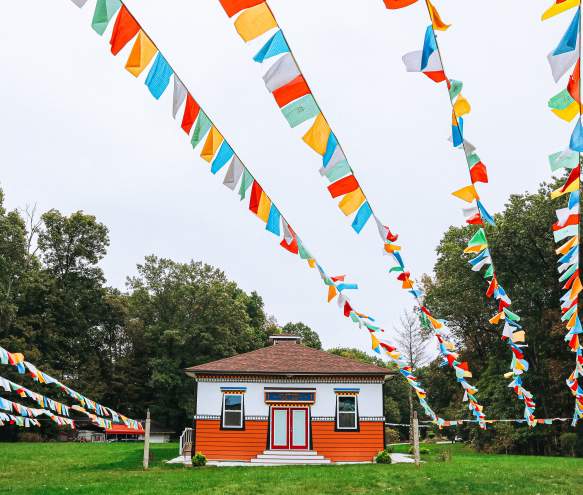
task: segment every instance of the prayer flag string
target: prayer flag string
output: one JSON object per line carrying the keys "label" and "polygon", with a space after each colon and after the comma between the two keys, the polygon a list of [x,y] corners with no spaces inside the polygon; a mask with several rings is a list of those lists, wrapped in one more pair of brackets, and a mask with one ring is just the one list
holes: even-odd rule
{"label": "prayer flag string", "polygon": [[549,156],[551,172],[559,171],[568,176],[563,185],[551,193],[551,200],[567,195],[567,203],[563,203],[563,207],[556,210],[557,221],[552,227],[554,241],[560,245],[556,250],[558,261],[559,282],[563,284],[562,288],[565,292],[561,298],[561,319],[565,324],[567,331],[565,339],[570,349],[575,355],[575,367],[566,380],[566,384],[575,398],[575,403],[572,421],[574,427],[583,416],[583,390],[580,381],[583,376],[583,349],[581,343],[581,335],[583,331],[578,314],[578,302],[582,287],[579,268],[580,220],[580,189],[581,155],[583,148],[583,130],[581,122],[581,11],[580,0],[557,0],[542,14],[542,20],[548,19],[572,9],[576,7],[575,13],[558,45],[547,56],[553,77],[556,83],[573,68],[566,88],[549,100],[548,106],[556,116],[567,122],[577,119],[568,147]]}
{"label": "prayer flag string", "polygon": [[[476,152],[476,148],[464,137],[464,118],[471,110],[470,102],[462,95],[463,82],[447,77],[444,67],[442,54],[438,42],[436,31],[446,31],[450,26],[443,21],[437,10],[429,0],[424,0],[430,22],[425,32],[422,50],[410,52],[402,56],[407,72],[420,72],[436,83],[446,82],[449,100],[452,108],[451,120],[452,124],[452,135],[450,139],[455,149],[463,151],[471,183],[451,193],[472,206],[462,209],[467,224],[478,227],[463,253],[474,255],[469,261],[472,271],[479,272],[484,268],[484,278],[486,282],[486,297],[495,299],[498,304],[497,313],[488,321],[492,324],[503,324],[502,339],[508,346],[512,354],[510,371],[503,376],[511,380],[508,387],[512,388],[517,396],[524,403],[524,418],[530,426],[536,425],[535,412],[536,406],[533,395],[523,385],[522,376],[530,369],[523,350],[525,346],[525,333],[520,324],[520,316],[510,310],[511,300],[501,284],[492,257],[484,224],[495,226],[494,218],[489,214],[481,200],[476,187],[477,183],[488,183],[487,169]],[[394,0],[385,0],[385,5],[390,9],[402,8],[414,2],[405,3]]]}
{"label": "prayer flag string", "polygon": [[450,340],[446,322],[435,318],[423,303],[422,294],[404,263],[400,246],[396,245],[397,236],[379,219],[356,177],[349,163],[337,136],[332,130],[317,102],[281,28],[267,2],[263,0],[219,0],[229,17],[237,16],[234,22],[235,28],[244,41],[248,42],[264,36],[266,41],[254,57],[255,62],[271,64],[263,77],[266,88],[271,92],[282,113],[292,128],[309,121],[311,125],[302,140],[322,157],[321,175],[331,183],[328,188],[332,198],[340,198],[338,206],[346,216],[354,215],[352,226],[356,233],[360,233],[372,216],[375,220],[383,246],[383,254],[388,255],[393,262],[388,273],[394,273],[402,288],[411,294],[420,308],[421,323],[431,328],[438,342],[442,363],[454,370],[456,379],[464,390],[463,400],[468,402],[468,408],[483,427],[484,412],[476,397],[477,389],[465,379],[473,376],[467,362],[460,361],[454,343]]}
{"label": "prayer flag string", "polygon": [[[101,35],[105,32],[109,23],[115,18],[110,40],[111,50],[115,56],[131,41],[135,39],[125,68],[136,78],[150,67],[144,83],[155,98],[159,99],[168,87],[173,76],[173,104],[172,115],[181,122],[181,127],[190,139],[193,149],[203,143],[200,156],[210,164],[210,171],[214,174],[224,170],[223,184],[233,191],[237,190],[241,200],[249,197],[248,209],[266,225],[266,229],[277,237],[283,248],[305,260],[310,268],[317,268],[328,294],[328,302],[336,298],[340,310],[357,325],[368,330],[373,350],[397,365],[400,373],[414,390],[420,403],[432,422],[440,426],[448,423],[442,418],[438,417],[428,404],[425,391],[412,369],[405,361],[397,349],[382,337],[383,330],[372,317],[355,309],[345,291],[359,288],[356,284],[345,283],[344,276],[329,276],[313,255],[268,194],[264,190],[190,92],[163,55],[123,2],[119,0],[97,0],[92,25],[95,31]],[[358,211],[356,218],[364,225],[370,215],[362,205],[358,186],[346,182],[335,191],[344,197],[341,202],[345,211]],[[241,29],[250,37],[255,30],[271,25],[263,5],[262,11],[254,13],[251,25],[245,24]],[[274,39],[261,55],[264,59],[281,49],[282,37]],[[289,113],[290,119],[301,120],[305,112],[309,112],[310,104],[306,103],[300,112],[300,106],[296,105],[293,115]],[[281,72],[273,72],[270,77],[271,82],[280,80]],[[319,131],[313,130],[310,139],[318,140]],[[473,396],[475,389],[469,386],[466,390],[468,396]],[[248,2],[243,1],[233,3],[233,8]],[[279,94],[283,102],[290,94]],[[466,384],[464,374],[457,380]],[[453,351],[447,350],[455,363]],[[284,71],[294,70],[290,64]],[[321,119],[319,125],[326,126]],[[481,418],[481,412],[475,416]]]}

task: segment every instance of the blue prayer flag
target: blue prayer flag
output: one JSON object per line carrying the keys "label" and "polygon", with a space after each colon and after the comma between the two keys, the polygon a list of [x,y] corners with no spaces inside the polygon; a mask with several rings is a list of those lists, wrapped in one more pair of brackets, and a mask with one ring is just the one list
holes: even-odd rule
{"label": "blue prayer flag", "polygon": [[577,123],[572,133],[569,146],[571,150],[579,152],[583,152],[583,129],[580,118]]}
{"label": "blue prayer flag", "polygon": [[211,166],[211,173],[215,174],[234,156],[234,152],[226,140],[223,141]]}
{"label": "blue prayer flag", "polygon": [[170,78],[173,73],[172,69],[162,54],[159,51],[154,63],[151,68],[145,81],[145,83],[153,96],[157,99],[159,99],[166,89],[169,83]]}
{"label": "blue prayer flag", "polygon": [[431,25],[427,27],[425,34],[422,55],[420,70],[422,71],[428,66],[429,59],[433,52],[437,49],[433,28]]}
{"label": "blue prayer flag", "polygon": [[359,209],[356,215],[352,224],[352,228],[358,233],[360,233],[362,229],[365,225],[371,216],[372,214],[372,210],[367,200]]}
{"label": "blue prayer flag", "polygon": [[285,39],[281,30],[278,30],[265,44],[253,58],[254,61],[261,63],[266,59],[277,55],[282,53],[286,53],[290,51]]}
{"label": "blue prayer flag", "polygon": [[576,49],[577,43],[577,39],[579,35],[580,23],[580,9],[577,9],[575,15],[572,20],[570,25],[555,49],[552,53],[554,56],[573,51]]}
{"label": "blue prayer flag", "polygon": [[272,202],[271,206],[268,219],[266,226],[266,230],[267,230],[278,236],[280,235],[280,219],[281,215],[279,211],[276,206]]}

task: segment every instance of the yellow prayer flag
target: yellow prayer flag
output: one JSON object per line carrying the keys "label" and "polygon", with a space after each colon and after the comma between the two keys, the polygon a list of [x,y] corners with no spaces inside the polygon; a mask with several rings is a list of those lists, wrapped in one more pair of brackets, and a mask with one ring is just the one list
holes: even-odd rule
{"label": "yellow prayer flag", "polygon": [[401,247],[397,245],[393,244],[385,243],[384,246],[385,251],[389,253],[391,253],[402,250],[401,249]]}
{"label": "yellow prayer flag", "polygon": [[257,216],[267,224],[271,207],[271,201],[264,191],[262,191],[259,203],[257,212]]}
{"label": "yellow prayer flag", "polygon": [[525,341],[525,331],[521,330],[521,331],[514,332],[511,337],[512,342],[517,343],[521,343]]}
{"label": "yellow prayer flag", "polygon": [[318,153],[323,156],[326,152],[327,145],[331,130],[322,113],[319,113],[313,124],[303,137],[304,142]]}
{"label": "yellow prayer flag", "polygon": [[505,379],[506,378],[510,378],[512,377],[514,373],[511,371],[512,372],[508,372],[503,375]]}
{"label": "yellow prayer flag", "polygon": [[550,194],[551,199],[555,199],[565,194],[575,191],[579,190],[580,185],[580,181],[581,180],[577,179],[571,183],[563,192],[562,190],[562,186],[554,191]]}
{"label": "yellow prayer flag", "polygon": [[464,370],[463,376],[466,378],[471,378],[473,376],[472,373],[473,372],[467,371]]}
{"label": "yellow prayer flag", "polygon": [[469,246],[464,249],[464,253],[468,254],[469,253],[476,253],[481,251],[487,247],[487,244],[481,244],[479,245]]}
{"label": "yellow prayer flag", "polygon": [[515,363],[515,369],[523,371],[525,370],[525,367],[520,360],[517,360]]}
{"label": "yellow prayer flag", "polygon": [[337,293],[335,286],[329,286],[328,288],[328,292],[327,301],[329,302],[333,300]]}
{"label": "yellow prayer flag", "polygon": [[373,333],[371,333],[371,342],[372,348],[373,350],[379,347],[380,343]]}
{"label": "yellow prayer flag", "polygon": [[342,212],[347,216],[355,212],[365,201],[365,197],[361,189],[359,187],[353,191],[345,195],[339,203],[338,205]]}
{"label": "yellow prayer flag", "polygon": [[310,268],[315,268],[316,264],[316,260],[311,258],[309,259],[307,260],[309,261],[307,261]]}
{"label": "yellow prayer flag", "polygon": [[235,27],[240,36],[247,42],[252,40],[271,29],[277,27],[277,23],[266,3],[264,2],[243,11],[241,15],[234,22]]}
{"label": "yellow prayer flag", "polygon": [[462,188],[454,192],[451,194],[469,203],[480,198],[473,184]]}
{"label": "yellow prayer flag", "polygon": [[156,47],[143,31],[140,31],[133,46],[125,66],[128,71],[135,76],[138,77],[147,66],[157,52]]}
{"label": "yellow prayer flag", "polygon": [[213,125],[209,133],[208,134],[200,155],[203,159],[210,163],[213,160],[214,156],[222,143],[224,138],[223,137],[215,126]]}
{"label": "yellow prayer flag", "polygon": [[471,112],[471,106],[469,102],[463,95],[459,94],[454,104],[454,111],[457,117],[461,117]]}
{"label": "yellow prayer flag", "polygon": [[450,351],[451,351],[455,350],[455,346],[452,342],[446,341],[444,343],[445,348]]}
{"label": "yellow prayer flag", "polygon": [[552,109],[551,110],[555,115],[565,121],[570,122],[579,114],[580,107],[578,101],[573,101],[569,106],[562,110]]}
{"label": "yellow prayer flag", "polygon": [[556,3],[549,8],[543,13],[542,18],[543,21],[577,6],[580,5],[580,0],[566,0],[560,3]]}
{"label": "yellow prayer flag", "polygon": [[436,30],[445,31],[451,26],[444,23],[435,7],[433,5],[429,0],[427,0],[427,3],[432,21],[433,28]]}

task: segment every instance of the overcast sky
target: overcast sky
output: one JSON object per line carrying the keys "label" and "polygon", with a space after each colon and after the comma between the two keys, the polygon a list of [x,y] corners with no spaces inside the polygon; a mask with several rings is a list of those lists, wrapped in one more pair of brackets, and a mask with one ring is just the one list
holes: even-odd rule
{"label": "overcast sky", "polygon": [[[69,0],[30,0],[26,2],[2,2],[3,21],[0,25],[1,106],[0,135],[1,183],[9,209],[36,203],[41,212],[54,207],[67,214],[79,210],[93,214],[110,229],[111,245],[102,265],[109,284],[124,290],[125,280],[148,253],[181,261],[200,260],[221,268],[246,291],[257,290],[278,322],[304,321],[319,333],[325,346],[369,347],[369,337],[341,315],[336,305],[326,305],[326,292],[316,272],[278,246],[275,239],[197,155],[171,116],[171,90],[156,103],[143,84],[123,69],[130,45],[116,58],[108,52],[110,27],[102,39],[90,28],[94,0],[80,10]],[[315,95],[341,143],[362,186],[377,213],[400,235],[404,258],[415,277],[432,270],[440,237],[450,225],[462,225],[461,202],[449,194],[469,182],[463,155],[449,145],[451,112],[445,88],[418,74],[406,73],[400,58],[405,52],[421,49],[428,16],[422,2],[400,11],[387,11],[381,0],[270,0],[270,4]],[[217,0],[129,0],[125,1],[187,85],[329,274],[347,274],[361,289],[350,295],[360,310],[373,314],[389,333],[412,300],[388,274],[373,221],[357,236],[331,199],[318,172],[322,160],[301,141],[302,130],[291,130],[260,79],[265,69],[251,59],[258,47],[244,45]],[[443,19],[454,26],[438,36],[448,75],[464,82],[464,93],[474,108],[465,123],[465,137],[475,144],[489,171],[490,183],[479,190],[490,213],[500,211],[510,194],[532,190],[549,176],[547,154],[566,148],[571,127],[560,122],[546,108],[547,99],[565,86],[553,84],[545,55],[555,46],[573,14],[542,23],[538,19],[551,0],[435,1]]]}

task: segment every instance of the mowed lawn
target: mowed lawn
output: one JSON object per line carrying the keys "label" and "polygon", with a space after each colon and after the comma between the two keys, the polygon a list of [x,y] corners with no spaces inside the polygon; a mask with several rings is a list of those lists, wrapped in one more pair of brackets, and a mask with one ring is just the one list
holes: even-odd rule
{"label": "mowed lawn", "polygon": [[[284,494],[303,495],[318,494],[383,494],[387,493],[448,495],[453,494],[581,494],[583,482],[583,459],[547,457],[480,455],[463,446],[433,445],[421,468],[406,464],[390,465],[360,465],[229,468],[208,467],[195,469],[163,464],[165,460],[174,457],[177,451],[177,444],[153,445],[152,451],[153,457],[151,470],[144,472],[141,467],[142,444],[0,443],[0,494],[56,495],[71,494],[128,495],[231,494],[235,495]],[[439,451],[451,448],[452,458],[450,462],[440,461]]]}

